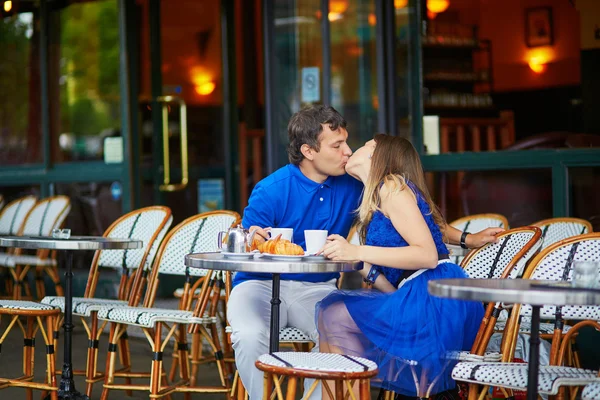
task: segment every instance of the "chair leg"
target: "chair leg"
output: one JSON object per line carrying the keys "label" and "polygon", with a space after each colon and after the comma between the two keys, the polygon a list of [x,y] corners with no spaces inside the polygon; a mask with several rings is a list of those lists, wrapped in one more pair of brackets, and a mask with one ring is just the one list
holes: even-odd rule
{"label": "chair leg", "polygon": [[172,355],[172,362],[168,377],[169,381],[174,381],[178,366],[179,366],[179,355],[177,351],[177,345],[176,342],[174,345],[174,349]]}
{"label": "chair leg", "polygon": [[212,322],[211,327],[211,331],[212,341],[214,346],[214,350],[215,360],[216,361],[221,379],[221,382],[224,387],[228,387],[229,385],[228,379],[226,375],[226,367],[223,352],[221,347],[216,324]]}
{"label": "chair leg", "polygon": [[360,400],[366,400],[370,399],[370,380],[367,379],[363,379],[359,381]]}
{"label": "chair leg", "polygon": [[202,343],[201,336],[199,332],[195,332],[192,335],[191,357],[192,356],[190,379],[190,386],[196,386],[197,382],[198,373],[200,360],[200,356],[202,349]]}
{"label": "chair leg", "polygon": [[86,374],[86,388],[85,392],[88,397],[91,397],[93,388],[94,380],[96,376],[98,349],[98,340],[96,340],[96,336],[98,328],[97,312],[91,312],[91,317],[90,336],[88,336],[88,349],[87,353]]}
{"label": "chair leg", "polygon": [[157,321],[154,331],[154,339],[153,348],[154,356],[152,360],[151,366],[150,389],[150,394],[152,398],[156,398],[161,386],[162,360],[162,354],[160,351],[162,344],[162,323]]}
{"label": "chair leg", "polygon": [[116,358],[117,339],[116,336],[118,330],[119,324],[111,323],[110,330],[108,345],[108,350],[106,362],[104,381],[104,385],[101,397],[101,400],[107,400],[108,398],[109,390],[106,385],[114,383],[114,374]]}
{"label": "chair leg", "polygon": [[[26,326],[24,338],[23,355],[23,375],[28,377],[33,376],[34,366],[34,317],[28,316],[26,318]],[[32,400],[33,396],[33,388],[26,388],[26,400]]]}
{"label": "chair leg", "polygon": [[[126,331],[120,336],[118,345],[119,350],[120,362],[127,372],[131,370],[130,350],[128,340],[127,332]],[[125,377],[125,382],[127,385],[131,385],[131,377]],[[132,390],[127,390],[126,393],[127,396],[132,396],[133,394]],[[122,327],[125,329],[127,327]]]}
{"label": "chair leg", "polygon": [[[189,364],[187,340],[187,330],[185,326],[178,326],[178,342],[177,346],[178,354],[180,362],[180,378],[184,381],[189,381]],[[184,396],[184,400],[191,400],[191,393],[185,391]],[[173,382],[174,378],[170,381]]]}
{"label": "chair leg", "polygon": [[[53,339],[51,335],[54,329],[55,322],[54,320],[58,317],[49,316],[46,318],[47,340],[46,346],[48,350],[47,352],[47,383],[53,387],[57,388],[57,382],[55,368],[55,354],[56,348],[54,345]],[[53,390],[55,391],[50,391],[50,400],[58,400],[58,394],[57,390]]]}
{"label": "chair leg", "polygon": [[36,297],[39,301],[45,297],[45,289],[44,284],[43,273],[44,267],[36,267],[35,270],[35,279]]}

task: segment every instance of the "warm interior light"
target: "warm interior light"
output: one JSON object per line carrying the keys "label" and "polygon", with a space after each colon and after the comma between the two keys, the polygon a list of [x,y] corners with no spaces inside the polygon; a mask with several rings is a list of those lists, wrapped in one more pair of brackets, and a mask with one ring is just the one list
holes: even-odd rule
{"label": "warm interior light", "polygon": [[546,64],[544,60],[540,57],[531,57],[528,63],[529,66],[532,71],[538,74],[540,74],[544,72],[546,68]]}
{"label": "warm interior light", "polygon": [[450,4],[449,0],[427,0],[427,9],[433,13],[439,14],[447,10]]}
{"label": "warm interior light", "polygon": [[408,2],[408,0],[394,0],[394,7],[397,9],[403,8],[407,6]]}
{"label": "warm interior light", "polygon": [[348,6],[348,1],[346,0],[330,0],[329,3],[330,21],[331,19],[331,14],[342,14],[347,10]]}
{"label": "warm interior light", "polygon": [[211,82],[206,82],[199,85],[195,86],[195,90],[199,95],[203,95],[203,96],[211,94],[214,90],[216,86],[214,82],[210,81]]}
{"label": "warm interior light", "polygon": [[195,90],[197,94],[204,96],[211,94],[215,89],[216,85],[214,81],[213,76],[203,68],[199,66],[192,68],[191,73],[191,79]]}
{"label": "warm interior light", "polygon": [[368,22],[370,26],[375,26],[376,24],[377,18],[376,20],[376,15],[372,13],[371,12],[368,16]]}
{"label": "warm interior light", "polygon": [[8,0],[6,1],[4,1],[4,11],[6,12],[10,12],[12,8],[12,1]]}

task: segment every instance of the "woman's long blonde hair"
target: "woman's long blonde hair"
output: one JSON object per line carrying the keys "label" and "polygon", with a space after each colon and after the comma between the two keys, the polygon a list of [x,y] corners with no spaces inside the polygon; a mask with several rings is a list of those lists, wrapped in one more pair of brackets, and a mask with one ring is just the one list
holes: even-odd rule
{"label": "woman's long blonde hair", "polygon": [[372,156],[370,173],[364,189],[363,198],[358,210],[358,231],[360,235],[361,243],[365,243],[367,228],[375,211],[381,211],[381,201],[380,188],[382,183],[389,185],[393,188],[392,192],[403,190],[406,186],[406,181],[410,181],[418,190],[423,198],[428,204],[435,223],[441,228],[446,224],[438,208],[432,199],[427,188],[422,167],[418,153],[409,141],[401,137],[396,137],[378,133],[374,138],[376,146]]}

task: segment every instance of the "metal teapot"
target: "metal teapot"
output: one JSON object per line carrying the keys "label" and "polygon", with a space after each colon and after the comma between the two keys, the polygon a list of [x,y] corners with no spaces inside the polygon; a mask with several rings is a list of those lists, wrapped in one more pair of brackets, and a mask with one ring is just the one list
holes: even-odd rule
{"label": "metal teapot", "polygon": [[229,228],[227,232],[223,231],[218,233],[218,248],[226,252],[233,253],[244,253],[249,252],[256,231],[250,232],[242,227],[242,225],[237,225],[239,226]]}

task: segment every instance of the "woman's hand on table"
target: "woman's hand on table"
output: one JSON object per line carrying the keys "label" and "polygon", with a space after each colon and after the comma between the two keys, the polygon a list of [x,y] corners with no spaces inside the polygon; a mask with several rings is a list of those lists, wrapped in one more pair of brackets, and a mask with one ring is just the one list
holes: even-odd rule
{"label": "woman's hand on table", "polygon": [[487,228],[479,232],[472,234],[468,234],[465,239],[465,243],[468,248],[478,248],[488,243],[496,243],[498,239],[497,236],[500,233],[504,232],[506,230],[503,228]]}
{"label": "woman's hand on table", "polygon": [[254,232],[253,238],[252,241],[252,246],[253,248],[259,244],[263,243],[269,239],[269,233],[268,233],[271,228],[270,227],[264,228],[262,228],[258,226],[252,226],[248,229],[250,233]]}
{"label": "woman's hand on table", "polygon": [[359,246],[350,244],[345,238],[339,235],[336,234],[327,236],[327,242],[319,253],[322,254],[327,258],[334,260],[359,260]]}

